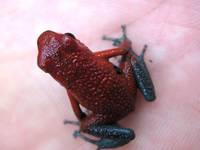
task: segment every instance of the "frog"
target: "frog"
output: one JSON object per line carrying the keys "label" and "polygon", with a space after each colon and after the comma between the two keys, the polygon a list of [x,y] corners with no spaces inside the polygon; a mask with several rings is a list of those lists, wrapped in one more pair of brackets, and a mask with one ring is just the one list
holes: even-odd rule
{"label": "frog", "polygon": [[[127,144],[135,138],[135,134],[134,129],[122,127],[118,122],[135,110],[135,105],[138,88],[146,101],[151,102],[156,99],[155,89],[151,77],[144,59],[144,55],[148,46],[145,45],[140,55],[138,55],[133,51],[131,40],[127,37],[126,26],[122,25],[121,27],[122,31],[121,37],[117,38],[107,37],[109,36],[103,36],[103,40],[111,41],[114,47],[110,49],[102,50],[94,52],[89,49],[88,47],[75,37],[75,35],[69,32],[63,34],[48,30],[42,33],[37,40],[38,52],[37,63],[40,69],[49,74],[66,89],[74,113],[78,121],[65,120],[63,124],[73,124],[79,126],[79,130],[74,131],[74,137],[78,137],[97,146],[97,150],[109,148],[116,148]],[[121,56],[118,66],[109,60],[109,59],[117,56]],[[87,137],[87,134],[100,138],[98,140]]]}

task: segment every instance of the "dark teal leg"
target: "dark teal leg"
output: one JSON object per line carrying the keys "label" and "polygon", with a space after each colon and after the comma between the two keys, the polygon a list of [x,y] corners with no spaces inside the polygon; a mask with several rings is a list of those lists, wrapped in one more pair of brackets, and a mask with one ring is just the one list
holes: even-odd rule
{"label": "dark teal leg", "polygon": [[136,78],[137,87],[138,87],[145,99],[145,100],[150,101],[152,101],[156,99],[156,96],[154,86],[149,72],[145,62],[144,59],[144,55],[146,51],[147,47],[147,45],[145,45],[142,51],[142,52],[139,56],[135,53],[132,51],[133,52],[133,56],[131,62],[135,78]]}
{"label": "dark teal leg", "polygon": [[[135,138],[135,135],[133,130],[128,128],[123,128],[121,127],[117,124],[114,124],[110,125],[94,125],[90,126],[87,130],[87,134],[92,135],[96,137],[100,137],[100,140],[94,140],[90,138],[89,138],[83,134],[82,134],[80,130],[76,130],[73,135],[76,139],[78,137],[90,143],[97,145],[98,149],[97,150],[108,148],[114,148],[119,147],[126,144]],[[77,121],[72,121],[66,120],[65,119],[64,124],[70,124],[79,126],[81,124]]]}
{"label": "dark teal leg", "polygon": [[111,148],[116,148],[126,144],[135,138],[135,134],[134,134],[133,130],[127,128],[123,128],[116,125],[94,125],[89,127],[87,133],[94,136],[102,138],[99,140],[95,140],[91,139],[84,135],[79,132],[81,131],[75,131],[74,133],[74,137],[79,137],[84,140],[90,143],[97,145],[98,149],[98,150],[102,149]]}

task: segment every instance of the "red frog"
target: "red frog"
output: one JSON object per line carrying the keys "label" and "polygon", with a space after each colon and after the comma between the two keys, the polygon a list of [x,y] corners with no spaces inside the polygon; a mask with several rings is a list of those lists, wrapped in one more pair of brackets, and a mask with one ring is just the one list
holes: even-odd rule
{"label": "red frog", "polygon": [[[118,121],[126,116],[134,110],[137,87],[139,89],[147,101],[152,101],[156,98],[153,84],[143,58],[146,49],[146,45],[144,48],[141,55],[138,56],[132,49],[131,42],[126,35],[126,30],[125,26],[122,26],[123,35],[119,38],[111,38],[104,36],[103,39],[112,41],[114,46],[118,46],[115,48],[97,52],[93,52],[76,38],[73,34],[69,33],[61,34],[51,31],[46,31],[40,35],[37,42],[39,51],[38,56],[38,66],[44,71],[48,73],[63,86],[66,88],[74,112],[79,122],[65,121],[65,124],[69,123],[78,125],[80,126],[80,130],[74,132],[74,137],[79,137],[89,142],[97,145],[98,149],[107,148],[114,148],[126,144],[135,138],[134,130],[122,127],[116,122]],[[113,63],[109,62],[109,58],[113,57],[122,55],[119,66],[114,65]],[[82,132],[98,137],[100,137],[100,140],[92,140],[85,136]],[[88,111],[84,112],[81,110],[80,105],[86,108]]]}

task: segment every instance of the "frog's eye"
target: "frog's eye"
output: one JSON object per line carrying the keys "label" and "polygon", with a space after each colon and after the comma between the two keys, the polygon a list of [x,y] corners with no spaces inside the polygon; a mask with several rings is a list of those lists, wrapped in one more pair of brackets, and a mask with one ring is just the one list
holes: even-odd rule
{"label": "frog's eye", "polygon": [[74,35],[70,33],[65,33],[62,39],[62,43],[64,47],[64,49],[68,51],[68,52],[74,50],[77,44],[77,40],[76,40]]}
{"label": "frog's eye", "polygon": [[75,36],[71,33],[65,33],[66,36],[69,36],[73,38],[74,40],[75,38]]}

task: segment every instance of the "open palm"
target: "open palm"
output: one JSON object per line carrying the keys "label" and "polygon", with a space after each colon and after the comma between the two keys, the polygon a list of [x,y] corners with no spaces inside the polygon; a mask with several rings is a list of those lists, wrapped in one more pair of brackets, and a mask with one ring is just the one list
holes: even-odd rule
{"label": "open palm", "polygon": [[32,4],[15,2],[12,6],[9,2],[2,3],[4,9],[1,13],[2,15],[7,14],[1,21],[1,49],[0,53],[1,63],[0,67],[1,71],[0,77],[1,89],[0,118],[1,118],[0,127],[1,130],[0,141],[2,149],[7,150],[45,150],[58,149],[62,150],[69,149],[92,150],[96,147],[79,139],[74,139],[72,133],[77,127],[63,124],[64,119],[76,120],[71,108],[67,95],[64,89],[48,75],[39,70],[36,64],[37,50],[36,43],[38,35],[45,30],[49,29],[59,32],[72,32],[93,51],[101,50],[113,47],[111,43],[100,40],[103,34],[119,37],[120,33],[120,24],[127,24],[127,34],[133,43],[133,47],[137,53],[140,53],[144,44],[148,44],[148,50],[145,56],[146,63],[149,69],[156,88],[157,100],[151,103],[146,102],[139,92],[135,111],[120,122],[124,127],[133,128],[136,134],[136,139],[128,144],[117,149],[130,150],[186,150],[190,149],[194,150],[198,150],[200,146],[200,98],[199,77],[200,53],[198,49],[200,46],[200,11],[199,7],[200,2],[193,0],[189,1],[185,0],[154,0],[148,1],[144,0],[110,1],[104,1],[88,0],[83,2],[79,1],[55,2],[54,3],[34,1],[30,3]]}

